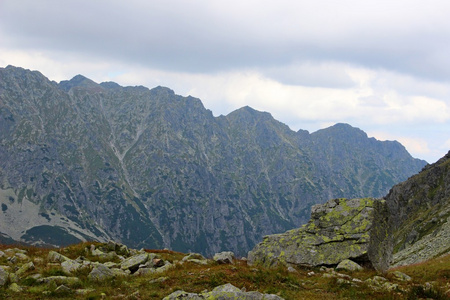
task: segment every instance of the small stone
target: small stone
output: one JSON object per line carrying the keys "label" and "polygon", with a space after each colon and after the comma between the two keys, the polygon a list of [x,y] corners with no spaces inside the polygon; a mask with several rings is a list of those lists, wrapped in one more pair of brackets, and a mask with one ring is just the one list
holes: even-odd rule
{"label": "small stone", "polygon": [[290,273],[298,273],[298,271],[293,267],[292,266],[288,266],[287,271]]}
{"label": "small stone", "polygon": [[84,296],[89,294],[90,293],[96,291],[93,289],[77,289],[76,291],[75,289],[75,294],[80,295],[84,295]]}
{"label": "small stone", "polygon": [[135,292],[128,296],[127,299],[140,299],[140,295],[139,291],[135,291]]}
{"label": "small stone", "polygon": [[15,283],[19,282],[20,279],[18,275],[14,273],[9,273],[9,281],[11,282],[15,282]]}
{"label": "small stone", "polygon": [[6,253],[6,254],[11,256],[15,254],[15,253],[14,249],[10,248],[7,249],[3,252]]}
{"label": "small stone", "polygon": [[155,283],[167,281],[169,278],[170,277],[160,277],[149,281],[149,283]]}
{"label": "small stone", "polygon": [[393,291],[398,290],[399,287],[398,284],[394,284],[389,282],[386,282],[382,284],[382,288],[385,290],[389,291]]}
{"label": "small stone", "polygon": [[10,257],[7,259],[9,263],[10,262],[12,264],[16,264],[18,262],[18,258],[14,255],[15,256]]}
{"label": "small stone", "polygon": [[229,251],[225,251],[223,252],[217,253],[213,256],[213,260],[220,264],[233,264],[234,254],[233,252]]}
{"label": "small stone", "polygon": [[392,273],[392,274],[396,280],[401,281],[411,281],[412,279],[411,277],[406,274],[399,271],[396,271]]}
{"label": "small stone", "polygon": [[160,273],[164,272],[170,269],[175,267],[175,265],[170,263],[171,262],[166,261],[165,265],[159,268],[155,269],[155,272]]}
{"label": "small stone", "polygon": [[16,283],[12,283],[9,287],[8,289],[14,292],[18,293],[23,291],[23,288],[21,287]]}
{"label": "small stone", "polygon": [[149,257],[150,256],[146,253],[142,253],[128,258],[121,262],[121,269],[125,270],[127,269],[131,271],[133,273],[138,270],[139,265],[144,264],[146,263]]}
{"label": "small stone", "polygon": [[42,279],[42,274],[36,273],[38,274],[33,274],[27,277],[28,278],[32,278],[36,280],[40,279],[41,277]]}
{"label": "small stone", "polygon": [[113,272],[115,278],[116,277],[121,277],[130,275],[130,271],[128,270],[124,270],[117,268],[111,268],[113,269],[109,269]]}
{"label": "small stone", "polygon": [[61,263],[65,261],[70,260],[69,258],[59,253],[54,251],[50,251],[48,254],[47,258],[50,262],[54,263],[58,262]]}
{"label": "small stone", "polygon": [[352,277],[346,274],[342,274],[342,273],[335,272],[335,275],[338,277],[343,278],[349,280],[351,280]]}
{"label": "small stone", "polygon": [[130,253],[128,247],[125,245],[121,245],[123,246],[120,246],[119,250],[119,254],[128,256]]}
{"label": "small stone", "polygon": [[104,265],[102,264],[100,264],[93,268],[93,270],[89,273],[88,278],[93,281],[102,281],[110,279],[114,277],[115,276],[113,271]]}
{"label": "small stone", "polygon": [[63,262],[62,261],[61,266],[62,268],[64,273],[65,273],[68,275],[70,275],[79,270],[83,267],[83,265],[73,260],[67,260]]}
{"label": "small stone", "polygon": [[72,290],[68,287],[64,285],[61,285],[59,286],[55,289],[56,294],[57,293],[66,293],[71,291]]}
{"label": "small stone", "polygon": [[108,261],[104,263],[105,266],[109,268],[118,268],[119,266],[120,265],[116,263],[111,261]]}
{"label": "small stone", "polygon": [[2,251],[0,249],[0,258],[6,256],[6,254]]}
{"label": "small stone", "polygon": [[44,262],[44,259],[40,257],[36,257],[32,260],[37,264],[40,264]]}
{"label": "small stone", "polygon": [[308,276],[312,276],[315,275],[315,272],[313,271],[307,273]]}
{"label": "small stone", "polygon": [[61,285],[62,284],[66,284],[70,286],[73,285],[78,284],[80,283],[80,279],[76,277],[58,276],[48,276],[50,277],[46,277],[38,279],[38,283],[43,284],[41,283],[49,284],[53,283]]}
{"label": "small stone", "polygon": [[205,260],[207,259],[200,254],[196,253],[191,253],[187,255],[188,256],[183,257],[182,261],[189,261],[193,259],[200,260]]}
{"label": "small stone", "polygon": [[105,254],[105,253],[98,249],[93,249],[95,250],[91,251],[91,254],[95,256],[100,256]]}
{"label": "small stone", "polygon": [[9,273],[6,271],[5,271],[3,267],[0,267],[0,287],[5,285],[9,277]]}
{"label": "small stone", "polygon": [[350,284],[350,281],[342,278],[339,278],[335,281],[339,284]]}
{"label": "small stone", "polygon": [[151,274],[155,272],[155,269],[151,268],[139,268],[138,271],[137,271],[132,275],[139,276]]}
{"label": "small stone", "polygon": [[34,263],[32,262],[30,262],[23,265],[16,271],[16,275],[20,277],[25,273],[30,270],[34,270],[35,268]]}
{"label": "small stone", "polygon": [[164,266],[164,260],[158,258],[154,258],[152,261],[152,263],[153,267],[158,268]]}
{"label": "small stone", "polygon": [[360,271],[364,269],[358,264],[348,259],[345,259],[338,264],[336,268],[338,270],[356,271]]}
{"label": "small stone", "polygon": [[385,278],[380,276],[374,276],[373,279],[374,281],[379,282],[384,282],[389,281]]}
{"label": "small stone", "polygon": [[30,259],[27,255],[20,252],[16,253],[15,255],[19,260],[23,261],[30,260]]}

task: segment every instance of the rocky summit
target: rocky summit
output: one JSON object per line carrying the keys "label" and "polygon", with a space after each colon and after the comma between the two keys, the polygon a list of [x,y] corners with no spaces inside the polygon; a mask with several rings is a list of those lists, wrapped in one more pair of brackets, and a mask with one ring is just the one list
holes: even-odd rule
{"label": "rocky summit", "polygon": [[322,205],[313,206],[310,221],[302,227],[282,233],[268,236],[248,254],[248,260],[250,264],[262,264],[268,266],[273,266],[279,264],[298,266],[336,266],[342,262],[349,259],[365,266],[374,268],[378,271],[384,272],[388,269],[392,252],[392,242],[389,228],[387,207],[384,200],[365,198],[363,199],[333,199]]}
{"label": "rocky summit", "polygon": [[35,245],[60,246],[87,240],[105,241],[113,240],[135,248],[167,248],[187,252],[200,252],[207,255],[230,250],[241,257],[266,235],[295,228],[308,221],[311,206],[335,198],[382,197],[395,184],[418,172],[426,163],[411,157],[399,142],[382,142],[369,137],[361,130],[346,124],[340,124],[312,133],[303,130],[293,131],[267,113],[244,107],[224,116],[215,117],[197,98],[179,96],[167,88],[124,87],[111,82],[98,84],[81,75],[57,84],[38,72],[9,66],[0,70],[0,241],[7,243],[22,242]]}

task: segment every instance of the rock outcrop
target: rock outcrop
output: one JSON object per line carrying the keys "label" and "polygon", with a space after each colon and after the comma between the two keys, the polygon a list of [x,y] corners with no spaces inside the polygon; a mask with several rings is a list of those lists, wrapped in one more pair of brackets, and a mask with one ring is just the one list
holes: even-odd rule
{"label": "rock outcrop", "polygon": [[320,266],[335,266],[344,260],[349,259],[367,267],[372,267],[381,272],[386,271],[389,266],[392,252],[392,244],[388,221],[387,207],[385,201],[379,199],[366,198],[362,199],[333,199],[322,205],[313,206],[310,221],[302,227],[279,234],[266,236],[263,241],[254,248],[248,255],[249,264],[262,264],[268,266],[272,266],[280,264],[289,265]]}
{"label": "rock outcrop", "polygon": [[390,211],[392,226],[395,229],[393,233],[394,243],[394,248],[393,265],[397,266],[411,264],[421,262],[450,252],[450,152],[435,163],[427,166],[419,173],[413,176],[404,182],[394,186],[385,198]]}

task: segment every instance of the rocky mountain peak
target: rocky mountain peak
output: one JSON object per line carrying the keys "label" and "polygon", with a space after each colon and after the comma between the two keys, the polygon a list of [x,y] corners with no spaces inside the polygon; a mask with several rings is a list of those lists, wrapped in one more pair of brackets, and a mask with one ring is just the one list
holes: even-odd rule
{"label": "rocky mountain peak", "polygon": [[75,87],[92,88],[98,88],[99,86],[100,85],[96,83],[90,79],[82,75],[76,75],[70,80],[61,81],[58,86],[63,90],[67,92],[71,89]]}
{"label": "rocky mountain peak", "polygon": [[80,75],[57,85],[37,72],[11,67],[0,70],[0,204],[0,233],[3,238],[38,244],[70,243],[82,240],[114,240],[136,247],[160,248],[169,247],[181,251],[192,251],[211,254],[225,249],[243,255],[265,235],[292,229],[308,220],[311,206],[335,198],[381,197],[395,184],[414,174],[424,166],[425,162],[412,158],[405,150],[393,147],[388,143],[361,136],[356,144],[354,139],[334,137],[334,130],[323,130],[320,134],[296,133],[267,113],[244,107],[224,117],[214,117],[197,98],[178,96],[170,88],[123,87],[110,83],[98,84]]}

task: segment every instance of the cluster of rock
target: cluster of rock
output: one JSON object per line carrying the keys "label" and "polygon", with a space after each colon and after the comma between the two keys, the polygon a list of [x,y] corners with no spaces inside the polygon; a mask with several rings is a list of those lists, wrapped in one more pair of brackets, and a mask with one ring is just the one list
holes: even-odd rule
{"label": "cluster of rock", "polygon": [[357,262],[367,267],[375,268],[377,271],[384,272],[388,269],[392,255],[392,242],[390,232],[387,207],[385,201],[379,199],[366,198],[362,199],[333,199],[322,205],[316,205],[312,207],[311,218],[308,223],[299,228],[280,234],[266,236],[262,242],[249,252],[248,257],[249,264],[261,264],[267,266],[282,265],[319,266],[335,266],[347,259]]}
{"label": "cluster of rock", "polygon": [[311,272],[307,275],[312,276],[321,276],[325,278],[335,278],[337,284],[345,284],[357,287],[364,284],[370,287],[374,290],[379,291],[392,291],[399,290],[400,288],[399,284],[395,282],[408,282],[413,279],[409,276],[399,271],[392,272],[391,280],[385,277],[377,275],[367,279],[363,281],[362,279],[354,278],[350,275],[337,272],[339,270],[344,270],[351,271],[355,270],[352,267],[348,268],[345,266],[337,266],[336,269],[324,267],[321,267],[320,270],[323,274],[316,274],[313,272]]}
{"label": "cluster of rock", "polygon": [[205,292],[198,294],[194,293],[190,293],[180,290],[173,293],[164,298],[163,300],[167,300],[188,299],[192,300],[211,299],[216,299],[231,300],[235,299],[258,300],[283,300],[283,298],[273,294],[265,294],[255,291],[248,292],[240,289],[228,283],[229,284],[222,285],[215,288],[209,292]]}
{"label": "cluster of rock", "polygon": [[[0,257],[7,257],[8,265],[0,265],[0,287],[9,284],[9,289],[18,292],[22,292],[25,288],[18,285],[19,281],[25,278],[29,278],[39,284],[46,284],[50,286],[49,290],[58,291],[70,291],[72,287],[80,286],[80,279],[76,276],[82,271],[89,272],[87,278],[92,281],[104,281],[123,276],[136,276],[154,273],[163,273],[179,264],[189,262],[206,265],[212,262],[199,254],[193,253],[187,255],[180,261],[171,262],[164,260],[157,254],[147,252],[143,250],[130,249],[125,245],[109,242],[97,247],[93,244],[85,248],[85,256],[80,256],[76,259],[72,259],[56,251],[49,251],[46,261],[42,257],[29,258],[26,250],[15,248],[0,251]],[[35,265],[43,265],[60,269],[65,275],[45,276],[38,272]],[[233,252],[222,252],[215,255],[213,260],[220,264],[225,263],[229,264],[233,263],[234,256]],[[75,294],[88,294],[93,290],[79,289],[74,289]]]}

